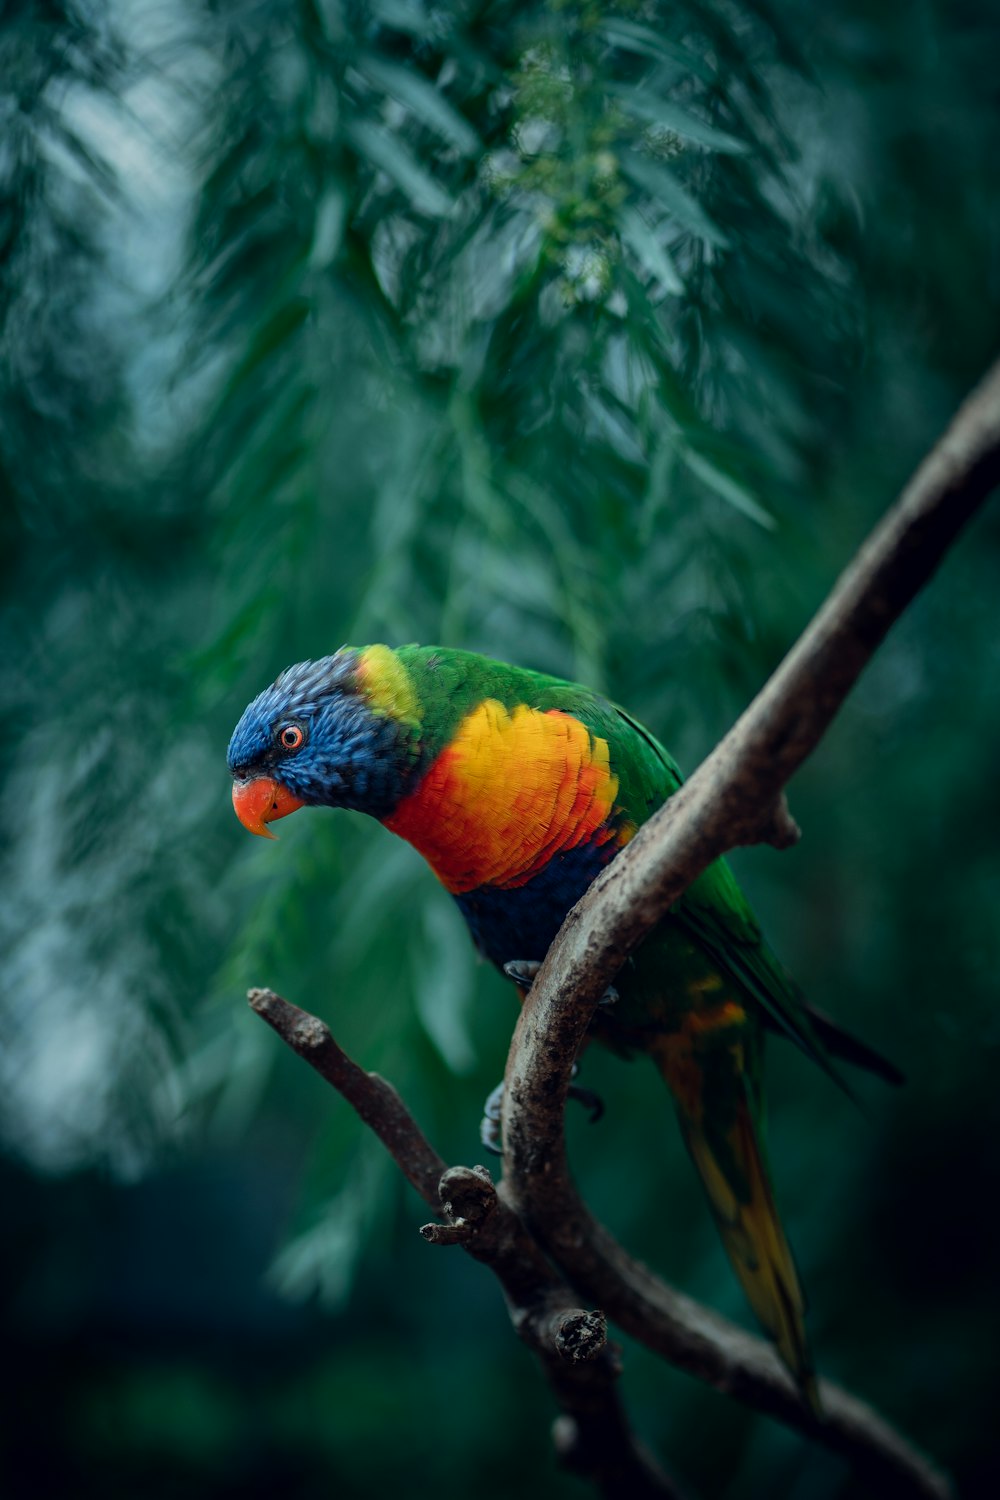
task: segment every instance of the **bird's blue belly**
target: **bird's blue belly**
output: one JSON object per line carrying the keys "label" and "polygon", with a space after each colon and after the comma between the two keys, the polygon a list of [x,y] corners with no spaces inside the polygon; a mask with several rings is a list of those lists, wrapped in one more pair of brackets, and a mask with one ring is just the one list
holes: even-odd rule
{"label": "bird's blue belly", "polygon": [[542,960],[568,912],[618,850],[614,841],[601,844],[589,843],[554,855],[543,869],[523,886],[512,888],[485,886],[455,897],[479,950],[498,967],[511,960]]}

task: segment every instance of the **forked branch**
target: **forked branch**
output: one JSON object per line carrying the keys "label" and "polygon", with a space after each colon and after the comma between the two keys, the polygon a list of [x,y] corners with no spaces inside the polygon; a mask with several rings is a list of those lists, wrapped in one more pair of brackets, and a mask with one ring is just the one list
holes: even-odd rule
{"label": "forked branch", "polygon": [[616,1388],[621,1369],[616,1349],[607,1342],[604,1315],[581,1309],[566,1282],[556,1272],[514,1211],[501,1200],[485,1168],[447,1167],[428,1142],[394,1088],[382,1078],[359,1067],[336,1043],[325,1023],[266,989],[252,989],[248,996],[251,1007],[350,1104],[382,1142],[412,1186],[443,1223],[424,1226],[420,1233],[432,1244],[457,1245],[491,1269],[500,1281],[514,1328],[538,1358],[563,1414],[554,1427],[554,1442],[563,1464],[594,1484],[605,1500],[683,1500],[681,1492],[632,1433]]}

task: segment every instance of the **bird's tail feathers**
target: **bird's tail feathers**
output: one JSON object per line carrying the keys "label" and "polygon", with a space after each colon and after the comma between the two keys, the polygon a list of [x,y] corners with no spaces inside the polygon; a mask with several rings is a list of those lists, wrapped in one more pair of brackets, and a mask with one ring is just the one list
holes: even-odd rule
{"label": "bird's tail feathers", "polygon": [[905,1075],[892,1061],[821,1011],[810,1005],[805,1005],[815,1035],[832,1056],[869,1072],[896,1086],[905,1084]]}
{"label": "bird's tail feathers", "polygon": [[745,1097],[736,1105],[735,1120],[723,1134],[712,1131],[678,1104],[678,1113],[685,1142],[701,1178],[728,1257],[760,1324],[773,1340],[779,1354],[815,1415],[822,1416],[815,1376],[805,1328],[806,1303],[792,1253],[779,1220],[762,1146],[757,1133],[751,1101]]}

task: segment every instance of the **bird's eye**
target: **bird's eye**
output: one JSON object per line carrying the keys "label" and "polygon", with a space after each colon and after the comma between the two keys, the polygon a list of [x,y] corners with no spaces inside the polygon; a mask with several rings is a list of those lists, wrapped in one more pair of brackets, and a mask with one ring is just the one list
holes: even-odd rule
{"label": "bird's eye", "polygon": [[302,728],[296,724],[285,724],[278,732],[277,739],[282,748],[290,751],[299,748],[302,744],[305,737]]}

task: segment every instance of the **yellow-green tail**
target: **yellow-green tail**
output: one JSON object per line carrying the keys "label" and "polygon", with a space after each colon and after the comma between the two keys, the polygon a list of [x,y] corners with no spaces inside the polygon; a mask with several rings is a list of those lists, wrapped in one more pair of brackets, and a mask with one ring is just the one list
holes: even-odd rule
{"label": "yellow-green tail", "polygon": [[[699,1088],[692,1089],[691,1054],[682,1059],[674,1048],[664,1048],[657,1060],[675,1098],[685,1143],[702,1179],[725,1249],[758,1321],[773,1340],[780,1355],[815,1414],[822,1415],[805,1327],[806,1305],[794,1260],[777,1213],[766,1164],[746,1093],[735,1102],[723,1129],[703,1117]],[[678,1077],[680,1063],[684,1077]]]}
{"label": "yellow-green tail", "polygon": [[778,1217],[765,1165],[762,1160],[748,1106],[742,1104],[736,1126],[728,1137],[739,1169],[747,1182],[748,1196],[744,1202],[728,1183],[702,1129],[685,1121],[684,1132],[688,1147],[704,1184],[726,1251],[757,1319],[776,1344],[777,1350],[813,1409],[819,1411],[817,1388],[805,1328],[806,1303],[792,1255]]}

